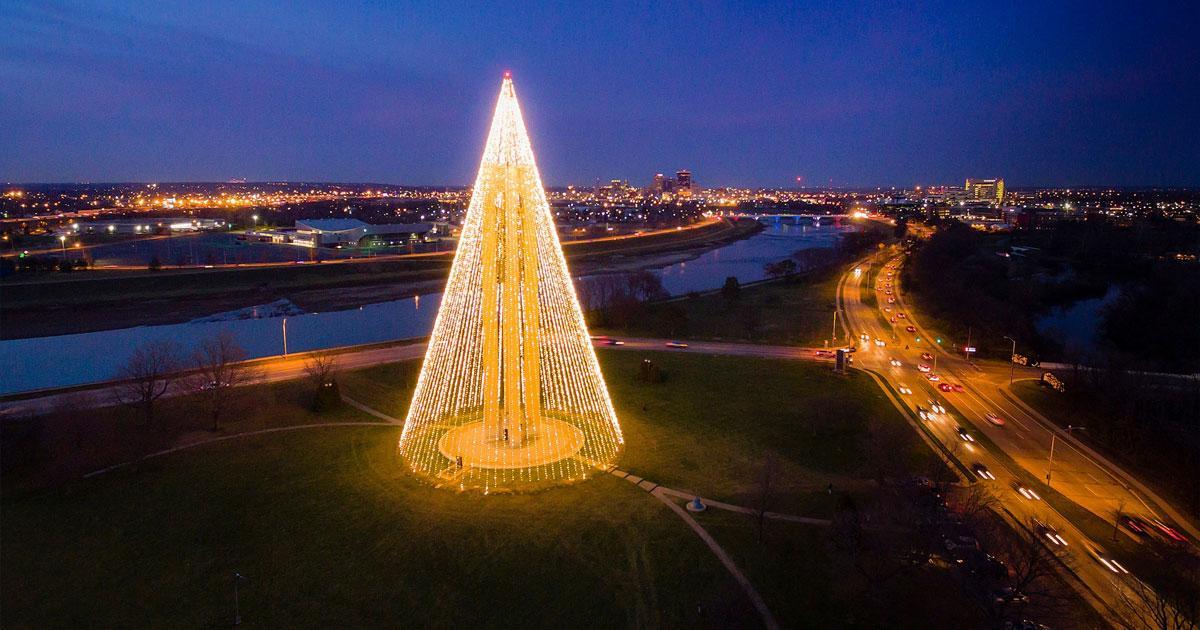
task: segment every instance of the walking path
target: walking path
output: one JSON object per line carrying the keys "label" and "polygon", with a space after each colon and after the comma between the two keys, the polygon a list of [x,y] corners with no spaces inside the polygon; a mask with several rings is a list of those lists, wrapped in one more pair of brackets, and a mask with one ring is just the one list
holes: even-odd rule
{"label": "walking path", "polygon": [[151,453],[137,459],[116,464],[87,473],[82,477],[87,478],[96,476],[139,462],[167,455],[192,448],[234,439],[266,434],[316,428],[342,427],[381,426],[394,426],[394,423],[386,422],[327,422],[279,427],[233,434],[194,442]]}
{"label": "walking path", "polygon": [[[615,467],[607,467],[606,472],[635,484],[669,507],[696,533],[739,584],[761,616],[766,627],[773,630],[780,627],[761,596],[729,555],[692,515],[679,505],[678,499],[690,500],[699,496],[695,493],[668,488]],[[85,474],[85,478],[97,476],[135,463],[210,444],[241,438],[274,433],[316,428],[376,426],[402,426],[402,421],[351,398],[343,396],[343,401],[358,410],[382,420],[384,422],[329,422],[279,427],[240,433],[202,440],[151,453],[141,458],[120,463]],[[765,511],[764,517],[773,519],[818,526],[830,526],[831,520]],[[758,515],[757,511],[747,507],[710,500],[705,505],[715,508],[748,515]]]}
{"label": "walking path", "polygon": [[762,598],[747,578],[721,546],[712,537],[690,514],[675,501],[667,497],[663,489],[657,488],[650,493],[665,504],[681,518],[702,540],[741,586],[763,619],[765,626],[770,629],[774,630],[780,627],[778,623]]}
{"label": "walking path", "polygon": [[342,394],[342,401],[363,412],[386,421],[387,423],[395,425],[401,426],[404,424],[401,420],[378,411],[364,404]]}

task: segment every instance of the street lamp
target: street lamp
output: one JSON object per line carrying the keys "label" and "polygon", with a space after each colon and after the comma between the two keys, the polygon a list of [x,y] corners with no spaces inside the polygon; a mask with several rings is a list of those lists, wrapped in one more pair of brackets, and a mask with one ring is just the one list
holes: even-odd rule
{"label": "street lamp", "polygon": [[242,620],[240,614],[239,582],[245,580],[249,579],[235,571],[233,575],[234,577],[235,605],[235,614],[234,625],[240,625]]}
{"label": "street lamp", "polygon": [[[1046,476],[1046,483],[1049,488],[1051,481],[1053,460],[1056,441],[1056,433],[1052,433],[1052,440]],[[1068,425],[1066,429],[1069,438],[1073,430],[1086,430],[1086,427],[1078,426]]]}
{"label": "street lamp", "polygon": [[59,236],[60,243],[61,245],[64,258],[65,260],[66,255],[66,251],[65,244],[66,236],[61,234]]}
{"label": "street lamp", "polygon": [[1013,377],[1015,366],[1016,351],[1015,353],[1016,342],[1015,339],[1004,335],[1004,339],[1008,340],[1012,342],[1012,349],[1010,357],[1010,379],[1009,384],[1012,385],[1013,381]]}

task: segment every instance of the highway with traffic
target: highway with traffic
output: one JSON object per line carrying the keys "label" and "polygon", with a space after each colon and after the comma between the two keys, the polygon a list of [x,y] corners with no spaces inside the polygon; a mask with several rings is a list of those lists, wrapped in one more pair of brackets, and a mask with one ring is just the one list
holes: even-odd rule
{"label": "highway with traffic", "polygon": [[[1104,551],[1104,540],[1090,540],[1079,526],[1046,501],[1051,489],[1110,525],[1120,518],[1124,521],[1112,531],[1140,544],[1142,537],[1121,517],[1131,517],[1133,527],[1145,527],[1152,536],[1199,539],[1200,532],[1161,497],[1018,399],[1008,389],[1010,374],[1017,379],[1040,378],[1042,372],[1005,363],[968,360],[963,348],[950,348],[939,342],[939,333],[924,328],[905,303],[900,284],[901,254],[889,251],[861,260],[842,279],[838,292],[839,306],[844,313],[843,341],[855,346],[854,365],[875,372],[902,395],[911,413],[968,468],[980,483],[987,484],[1001,504],[1021,526],[1039,522],[1057,530],[1059,537],[1041,529],[1048,545],[1063,544],[1071,569],[1087,587],[1084,594],[1112,615],[1122,614],[1112,607],[1132,577]],[[1104,562],[1087,550],[1090,546],[1106,557]],[[936,413],[934,407],[945,408],[946,413]]]}

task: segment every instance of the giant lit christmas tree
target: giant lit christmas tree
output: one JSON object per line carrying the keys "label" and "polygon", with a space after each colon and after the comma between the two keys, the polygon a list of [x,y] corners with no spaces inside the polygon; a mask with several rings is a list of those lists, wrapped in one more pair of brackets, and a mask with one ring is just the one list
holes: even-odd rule
{"label": "giant lit christmas tree", "polygon": [[400,441],[401,453],[412,470],[438,485],[489,491],[518,489],[583,478],[596,469],[614,461],[624,441],[594,353],[558,238],[510,77],[506,73],[444,295]]}

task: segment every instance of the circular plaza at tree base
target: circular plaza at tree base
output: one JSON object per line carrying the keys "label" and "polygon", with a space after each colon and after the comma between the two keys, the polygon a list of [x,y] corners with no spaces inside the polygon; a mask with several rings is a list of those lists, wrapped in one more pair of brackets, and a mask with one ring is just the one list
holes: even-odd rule
{"label": "circular plaza at tree base", "polygon": [[601,471],[615,460],[617,453],[599,453],[595,442],[590,444],[585,429],[588,420],[579,414],[545,410],[536,425],[528,430],[519,445],[505,440],[484,423],[479,412],[450,417],[423,430],[431,433],[413,441],[436,447],[436,453],[427,453],[406,458],[413,472],[439,487],[496,492],[528,491],[580,480]]}

